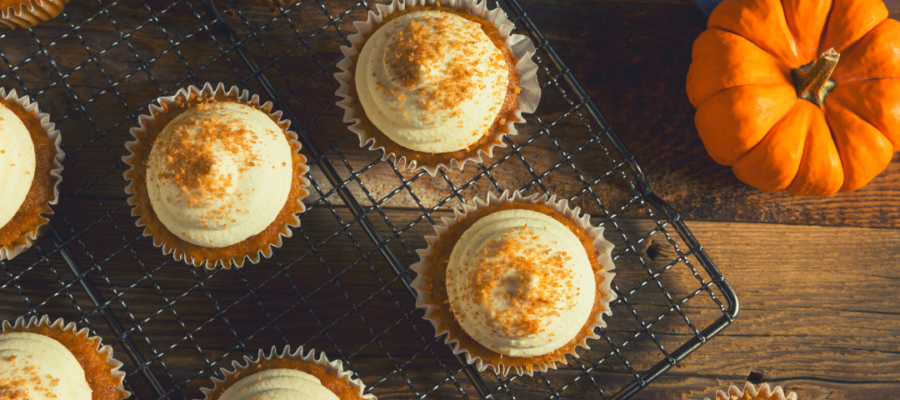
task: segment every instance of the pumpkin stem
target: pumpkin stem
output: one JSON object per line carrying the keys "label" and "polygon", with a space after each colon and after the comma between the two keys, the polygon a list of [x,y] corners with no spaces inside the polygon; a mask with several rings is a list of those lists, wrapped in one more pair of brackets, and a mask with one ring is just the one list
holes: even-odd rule
{"label": "pumpkin stem", "polygon": [[836,87],[837,83],[829,78],[836,67],[840,55],[832,48],[822,54],[818,60],[796,68],[791,71],[795,86],[798,98],[809,101],[821,107],[824,103],[825,96]]}

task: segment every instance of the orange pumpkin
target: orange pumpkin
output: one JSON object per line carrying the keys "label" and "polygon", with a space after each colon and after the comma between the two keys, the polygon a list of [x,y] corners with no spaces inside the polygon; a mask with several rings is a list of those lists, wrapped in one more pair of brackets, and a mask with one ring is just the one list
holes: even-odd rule
{"label": "orange pumpkin", "polygon": [[796,195],[829,196],[839,191],[848,192],[862,187],[884,169],[900,145],[900,22],[888,18],[888,11],[881,0],[725,0],[711,13],[707,29],[695,40],[687,83],[688,98],[696,108],[695,122],[706,149],[716,162],[730,166],[739,179],[762,190],[772,192],[784,190]]}

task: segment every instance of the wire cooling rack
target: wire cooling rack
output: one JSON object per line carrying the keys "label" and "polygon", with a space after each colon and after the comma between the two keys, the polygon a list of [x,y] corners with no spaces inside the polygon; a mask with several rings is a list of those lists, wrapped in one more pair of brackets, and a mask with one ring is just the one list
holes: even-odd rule
{"label": "wire cooling rack", "polygon": [[[652,193],[637,163],[516,0],[500,2],[521,33],[529,35],[540,49],[535,57],[544,93],[540,108],[491,160],[461,172],[441,172],[437,177],[399,172],[378,153],[363,150],[341,121],[342,111],[335,106],[335,67],[354,21],[364,19],[372,3],[348,1],[304,1],[276,10],[223,1],[85,1],[71,3],[59,17],[31,29],[0,33],[0,85],[31,95],[50,114],[62,133],[67,154],[61,198],[51,231],[31,249],[12,261],[0,262],[0,319],[43,313],[87,326],[114,347],[127,372],[126,387],[140,398],[196,398],[219,368],[259,349],[287,345],[312,347],[346,363],[380,398],[629,398],[732,322],[738,311],[737,297],[674,211]],[[478,373],[453,356],[415,307],[408,269],[435,220],[472,198],[507,189],[558,194],[589,211],[615,246],[617,300],[609,324],[591,350],[557,370],[535,376],[502,378],[490,373]],[[272,259],[237,270],[203,271],[163,256],[136,226],[125,201],[122,158],[128,131],[155,98],[204,82],[238,85],[273,101],[293,124],[311,164],[312,193],[301,226]]]}

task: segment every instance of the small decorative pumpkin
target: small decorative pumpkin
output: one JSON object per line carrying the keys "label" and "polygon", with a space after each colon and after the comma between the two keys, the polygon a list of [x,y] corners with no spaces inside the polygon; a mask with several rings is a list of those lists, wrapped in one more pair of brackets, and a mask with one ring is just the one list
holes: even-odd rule
{"label": "small decorative pumpkin", "polygon": [[849,192],[864,186],[887,166],[900,145],[900,22],[888,18],[888,11],[881,0],[725,0],[711,13],[707,29],[694,42],[687,86],[688,97],[696,109],[695,122],[706,149],[716,162],[730,166],[739,179],[764,191],[773,192],[784,190],[795,195],[828,196],[840,191]]}

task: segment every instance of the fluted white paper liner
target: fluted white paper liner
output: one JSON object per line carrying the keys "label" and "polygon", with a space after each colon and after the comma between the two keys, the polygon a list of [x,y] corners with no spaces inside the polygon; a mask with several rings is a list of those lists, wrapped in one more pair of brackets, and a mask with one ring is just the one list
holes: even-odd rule
{"label": "fluted white paper liner", "polygon": [[18,4],[9,6],[4,9],[0,9],[0,27],[12,28],[29,28],[34,26],[41,22],[55,18],[63,9],[70,0],[25,0]]}
{"label": "fluted white paper liner", "polygon": [[[346,381],[350,386],[358,389],[360,397],[370,400],[377,400],[375,396],[371,394],[364,394],[365,386],[361,380],[352,378],[353,372],[344,369],[343,364],[340,360],[329,361],[324,352],[320,352],[317,357],[314,348],[305,353],[302,345],[292,352],[289,345],[286,345],[280,354],[275,346],[272,347],[267,355],[261,348],[255,359],[249,356],[243,356],[244,362],[232,361],[232,369],[223,368],[219,369],[226,379],[242,371],[249,370],[252,366],[260,364],[263,360],[270,361],[274,358],[281,359],[287,358],[294,359],[298,359],[304,362],[323,366],[329,371],[335,372],[338,378]],[[209,394],[215,392],[217,386],[225,381],[225,380],[212,377],[213,388],[200,388],[205,397],[203,400],[210,400]]]}
{"label": "fluted white paper liner", "polygon": [[[438,319],[429,317],[438,306],[428,303],[430,295],[423,290],[426,280],[423,273],[430,267],[427,260],[433,251],[433,244],[454,225],[471,212],[491,205],[509,202],[522,203],[543,204],[564,215],[585,231],[585,235],[594,239],[593,244],[600,254],[598,260],[603,269],[597,276],[604,279],[598,290],[606,295],[601,301],[604,311],[594,316],[592,335],[583,338],[570,355],[575,358],[579,357],[577,348],[590,349],[586,339],[599,339],[596,329],[606,327],[603,315],[612,316],[609,304],[618,297],[610,287],[615,274],[611,253],[614,245],[603,238],[604,228],[593,226],[590,222],[590,214],[580,214],[581,207],[569,208],[567,199],[557,200],[556,196],[534,194],[526,197],[517,191],[511,193],[507,190],[499,196],[489,193],[485,200],[475,197],[473,201],[474,205],[463,205],[462,211],[454,209],[454,218],[441,217],[441,223],[434,226],[436,236],[426,236],[428,248],[417,250],[420,261],[409,267],[418,274],[411,285],[417,292],[416,306],[425,309],[425,319],[431,322],[436,331],[435,337],[439,337],[450,332],[446,329],[440,329]],[[565,362],[564,355],[556,360],[534,365],[532,369],[526,369],[518,366],[494,365],[488,363],[468,349],[462,348],[457,338],[447,335],[444,342],[450,346],[454,354],[464,354],[467,363],[474,364],[478,371],[484,371],[489,367],[496,373],[506,377],[510,372],[516,375],[533,375],[533,368],[545,373],[549,369],[556,369],[556,362]]]}
{"label": "fluted white paper liner", "polygon": [[[51,205],[57,205],[59,197],[59,185],[62,181],[62,175],[63,167],[62,163],[65,158],[65,154],[61,147],[62,138],[54,123],[50,121],[50,115],[40,111],[36,102],[32,102],[30,98],[26,97],[18,97],[15,89],[11,90],[8,93],[5,88],[0,88],[0,95],[4,100],[14,102],[24,108],[27,113],[33,114],[40,123],[42,128],[47,134],[50,140],[54,142],[56,153],[54,160],[54,167],[49,173],[56,181],[53,188],[53,199],[48,203]],[[41,234],[43,229],[50,221],[50,217],[53,213],[52,207],[50,213],[40,215],[45,216],[46,221],[42,224],[27,234],[25,238],[25,243],[12,248],[0,246],[0,261],[12,259],[32,246],[34,242]]]}
{"label": "fluted white paper liner", "polygon": [[116,359],[115,360],[112,346],[102,345],[102,338],[96,336],[90,337],[88,328],[83,328],[78,330],[74,322],[65,323],[63,319],[59,318],[51,322],[49,316],[45,315],[39,317],[33,316],[26,320],[26,317],[18,317],[12,325],[6,319],[2,323],[1,333],[11,329],[18,329],[22,328],[26,329],[37,328],[43,326],[66,333],[77,336],[82,336],[86,338],[91,342],[99,344],[99,348],[94,348],[98,353],[106,356],[106,364],[110,369],[111,376],[119,381],[118,389],[120,399],[124,399],[131,396],[131,392],[125,390],[124,385],[125,372],[120,370],[124,363]]}
{"label": "fluted white paper liner", "polygon": [[374,25],[381,23],[386,16],[412,6],[437,4],[437,0],[394,0],[389,4],[375,4],[377,12],[369,11],[367,20],[353,23],[358,32],[347,37],[353,46],[342,46],[341,50],[345,56],[337,65],[341,72],[334,74],[340,85],[335,94],[343,99],[336,104],[344,110],[343,122],[350,124],[349,129],[358,135],[361,147],[383,152],[382,161],[393,160],[400,171],[409,169],[413,172],[424,170],[434,177],[441,167],[451,170],[457,168],[461,171],[467,162],[481,163],[484,158],[492,158],[495,147],[507,147],[501,140],[504,135],[518,135],[515,123],[524,123],[523,113],[533,113],[537,108],[541,95],[541,89],[537,79],[538,65],[531,59],[536,50],[532,42],[527,36],[509,33],[516,27],[500,8],[488,9],[486,0],[441,0],[440,5],[461,10],[484,19],[497,27],[506,45],[517,60],[515,70],[519,77],[520,92],[518,98],[518,109],[514,110],[515,120],[511,119],[506,122],[507,132],[487,146],[487,150],[480,150],[474,155],[461,160],[451,160],[450,165],[440,164],[433,166],[417,165],[415,160],[406,160],[406,157],[387,152],[384,147],[360,127],[361,120],[354,115],[355,111],[352,105],[356,100],[350,94],[350,87],[348,83],[354,77],[350,70],[354,62],[351,58],[359,54],[365,41],[364,35],[372,31]]}
{"label": "fluted white paper liner", "polygon": [[[130,153],[121,159],[130,167],[123,175],[129,182],[125,190],[128,195],[128,205],[136,206],[136,184],[129,177],[130,173],[136,168],[132,159],[135,155],[132,149],[141,145],[138,135],[145,133],[147,124],[155,120],[154,113],[162,113],[166,112],[162,105],[174,105],[180,98],[189,99],[191,94],[201,97],[208,96],[223,95],[228,98],[261,110],[270,106],[272,102],[260,103],[259,95],[253,94],[252,97],[247,89],[241,90],[235,85],[226,90],[223,83],[218,83],[215,87],[209,83],[205,83],[201,89],[192,85],[186,88],[179,89],[174,96],[161,97],[157,99],[158,104],[150,104],[150,114],[138,116],[139,126],[131,128],[130,133],[136,139],[125,144]],[[262,248],[238,258],[231,258],[229,263],[224,263],[220,260],[211,266],[207,259],[190,258],[181,250],[170,246],[166,243],[159,242],[154,238],[153,242],[154,246],[162,248],[162,252],[167,255],[171,254],[176,261],[183,261],[196,267],[204,266],[208,269],[213,269],[218,266],[229,268],[232,263],[240,269],[247,259],[253,264],[259,263],[262,257],[269,258],[273,255],[273,248],[280,248],[283,244],[283,238],[292,236],[292,228],[300,227],[300,220],[298,214],[294,214],[294,220],[286,225],[289,229],[280,230],[277,242],[268,244]],[[289,144],[294,148],[302,148],[296,133],[288,129],[290,125],[290,121],[281,118],[283,114],[281,110],[271,112],[267,115],[278,120],[277,125],[285,131],[290,137]],[[299,177],[302,181],[301,186],[305,189],[310,183],[306,176],[310,168],[305,163],[307,158],[303,157],[300,164],[302,170]],[[132,208],[132,216],[138,217],[136,226],[144,228],[143,236],[152,238],[153,235],[142,222],[137,208]],[[301,213],[306,210],[301,198],[297,200],[301,206]]]}
{"label": "fluted white paper liner", "polygon": [[[769,400],[797,400],[796,393],[792,392],[786,395],[781,387],[777,386],[773,389],[766,383],[761,384],[758,391],[753,384],[747,382],[742,390],[733,385],[729,387],[727,393],[719,389],[716,393],[716,400],[729,400],[734,398],[739,399],[744,398],[746,392],[751,399],[757,399],[758,397]],[[708,397],[706,400],[710,400]]]}

